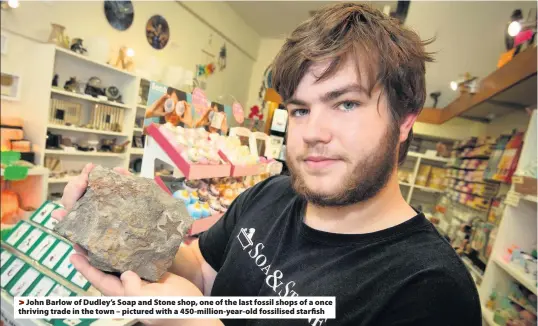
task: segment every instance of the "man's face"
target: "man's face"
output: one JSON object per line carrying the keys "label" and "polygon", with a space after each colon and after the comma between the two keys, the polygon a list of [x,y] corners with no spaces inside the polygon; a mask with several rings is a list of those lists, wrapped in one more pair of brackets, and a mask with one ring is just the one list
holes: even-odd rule
{"label": "man's face", "polygon": [[359,80],[354,65],[350,62],[330,78],[317,82],[317,77],[324,72],[329,64],[317,64],[312,66],[300,82],[294,95],[287,105],[289,116],[289,127],[287,137],[287,159],[295,190],[312,203],[321,206],[343,206],[366,200],[376,195],[386,184],[397,162],[397,149],[399,142],[399,129],[394,126],[386,101],[379,90],[374,90],[370,97],[362,88],[367,85],[365,80]]}

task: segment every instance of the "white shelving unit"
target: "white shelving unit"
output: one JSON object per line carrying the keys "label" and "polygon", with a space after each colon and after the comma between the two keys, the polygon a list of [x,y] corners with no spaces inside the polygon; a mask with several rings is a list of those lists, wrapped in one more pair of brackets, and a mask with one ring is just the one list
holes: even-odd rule
{"label": "white shelving unit", "polygon": [[432,156],[421,153],[413,152],[408,152],[408,157],[407,157],[403,167],[405,169],[412,169],[412,173],[409,182],[400,182],[402,193],[406,199],[407,202],[411,204],[415,204],[426,201],[435,202],[431,197],[436,196],[444,192],[445,191],[429,187],[418,185],[416,184],[416,180],[419,169],[422,164],[427,164],[441,167],[445,165],[448,159],[440,157]]}
{"label": "white shelving unit", "polygon": [[125,153],[121,153],[99,152],[94,152],[74,151],[58,150],[52,149],[48,149],[44,151],[46,155],[52,155],[73,156],[98,157],[114,157],[121,158],[125,156]]}
{"label": "white shelving unit", "polygon": [[[104,139],[116,139],[117,145],[131,140],[134,133],[135,121],[138,109],[137,100],[140,84],[140,79],[133,73],[121,70],[105,63],[99,62],[69,50],[49,45],[43,45],[40,51],[45,52],[52,58],[48,68],[48,76],[41,87],[49,90],[46,102],[46,107],[41,107],[39,115],[34,118],[39,121],[43,131],[42,138],[47,131],[69,138],[75,143],[90,141],[100,141]],[[101,104],[118,108],[123,111],[123,121],[118,122],[122,127],[121,132],[100,130],[73,126],[58,125],[49,122],[49,99],[59,99],[81,104],[81,124],[91,123],[92,111],[97,104]],[[86,163],[90,162],[108,167],[120,166],[128,169],[131,153],[131,142],[123,153],[69,151],[54,149],[46,149],[44,142],[42,145],[41,162],[44,162],[47,156],[59,158],[61,162],[61,169],[67,171],[77,171],[82,169]],[[102,87],[115,86],[119,89],[122,96],[122,103],[103,100],[84,94],[65,91],[61,88],[70,77],[74,77],[80,82],[86,82],[92,77],[98,77],[102,83]],[[71,177],[67,176],[62,178],[50,178],[45,186],[47,193],[61,193]],[[59,77],[58,87],[51,87],[51,80],[56,73]]]}
{"label": "white shelving unit", "polygon": [[130,136],[125,133],[116,132],[110,131],[106,131],[93,129],[71,126],[57,125],[48,123],[47,128],[50,130],[70,131],[74,132],[87,133],[99,135],[108,135],[112,136],[125,137]]}
{"label": "white shelving unit", "polygon": [[99,99],[89,95],[82,94],[71,92],[66,91],[61,89],[53,88],[52,87],[51,92],[51,93],[68,97],[73,98],[80,99],[91,102],[95,103],[104,104],[111,106],[128,109],[130,108],[130,106],[122,103],[107,101],[99,100]]}
{"label": "white shelving unit", "polygon": [[132,155],[143,155],[144,153],[144,148],[131,148],[130,153]]}
{"label": "white shelving unit", "polygon": [[[512,185],[509,194],[520,199],[515,201],[505,201],[506,205],[490,258],[487,264],[482,282],[479,288],[484,320],[491,326],[497,325],[493,320],[494,312],[486,308],[486,302],[494,289],[499,297],[509,295],[510,283],[516,282],[528,289],[533,293],[537,295],[537,281],[530,275],[524,272],[522,268],[511,262],[507,262],[504,258],[509,247],[516,245],[526,252],[536,249],[537,239],[537,196],[524,195],[518,196]],[[537,129],[536,110],[534,110],[526,134],[521,156],[518,165],[517,175],[520,168],[527,168],[528,160],[536,159],[536,148],[537,144],[536,133]]]}

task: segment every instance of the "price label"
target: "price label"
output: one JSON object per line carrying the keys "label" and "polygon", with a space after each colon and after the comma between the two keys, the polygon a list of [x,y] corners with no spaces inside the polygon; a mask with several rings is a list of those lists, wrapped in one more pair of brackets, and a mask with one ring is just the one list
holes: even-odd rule
{"label": "price label", "polygon": [[236,121],[240,124],[244,122],[244,112],[243,108],[239,102],[234,102],[232,106],[232,109],[233,115]]}
{"label": "price label", "polygon": [[505,200],[505,204],[515,207],[516,207],[520,204],[519,203],[521,196],[520,194],[513,192],[508,192],[508,193]]}
{"label": "price label", "polygon": [[207,102],[208,102],[205,92],[201,89],[199,88],[195,88],[192,93],[192,103],[196,109],[197,113],[201,115],[204,109],[207,108],[208,104]]}

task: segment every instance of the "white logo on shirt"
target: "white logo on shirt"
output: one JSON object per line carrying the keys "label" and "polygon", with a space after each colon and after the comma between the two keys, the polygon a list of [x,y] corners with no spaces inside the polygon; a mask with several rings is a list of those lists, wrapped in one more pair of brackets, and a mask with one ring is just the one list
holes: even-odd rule
{"label": "white logo on shirt", "polygon": [[[256,230],[253,228],[241,228],[236,238],[237,238],[243,249],[261,270],[266,275],[265,282],[274,292],[280,296],[300,296],[293,288],[297,283],[293,281],[290,281],[285,284],[280,280],[284,277],[283,272],[277,269],[270,273],[271,266],[268,262],[268,258],[261,252],[265,246],[262,242],[254,244],[253,240],[253,236]],[[326,319],[311,318],[308,321],[311,326],[322,326],[326,321]],[[248,247],[251,249],[247,251]]]}

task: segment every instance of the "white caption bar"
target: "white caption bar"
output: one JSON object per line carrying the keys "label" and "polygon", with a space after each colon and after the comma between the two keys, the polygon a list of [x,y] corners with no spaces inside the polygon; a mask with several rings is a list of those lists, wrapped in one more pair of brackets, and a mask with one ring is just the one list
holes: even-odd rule
{"label": "white caption bar", "polygon": [[59,318],[92,318],[103,319],[124,318],[147,319],[183,319],[187,318],[210,319],[305,319],[317,318],[330,319],[335,319],[335,297],[69,297],[55,298],[33,297],[16,297],[14,301],[14,319]]}

